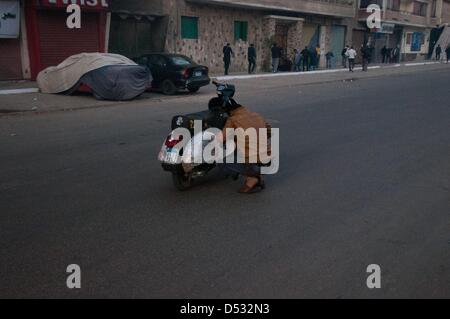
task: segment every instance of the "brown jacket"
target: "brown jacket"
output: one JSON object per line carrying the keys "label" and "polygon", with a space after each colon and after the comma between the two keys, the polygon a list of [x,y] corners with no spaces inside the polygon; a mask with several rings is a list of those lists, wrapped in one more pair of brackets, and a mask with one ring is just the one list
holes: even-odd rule
{"label": "brown jacket", "polygon": [[[243,136],[240,138],[245,138],[245,143],[243,139],[242,143],[238,143],[238,137],[235,137],[235,141],[239,152],[245,156],[246,163],[250,163],[255,164],[254,160],[256,159],[259,164],[260,162],[261,156],[270,156],[270,126],[262,116],[257,113],[252,112],[245,107],[239,107],[239,108],[231,112],[230,116],[227,121],[223,130],[224,140],[227,140],[226,130],[230,128],[235,129],[242,129],[245,131],[252,128],[256,130],[256,141],[251,142],[248,137]],[[268,134],[267,141],[261,140],[259,138],[259,129],[264,129],[268,128]],[[259,147],[260,143],[262,147]],[[245,145],[245,147],[241,146]]]}

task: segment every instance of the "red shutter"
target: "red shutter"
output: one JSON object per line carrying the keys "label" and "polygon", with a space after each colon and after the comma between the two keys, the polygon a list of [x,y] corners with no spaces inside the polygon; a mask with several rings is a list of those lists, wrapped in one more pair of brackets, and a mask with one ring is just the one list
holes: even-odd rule
{"label": "red shutter", "polygon": [[100,14],[96,13],[83,12],[81,20],[81,29],[67,29],[66,24],[67,15],[65,12],[48,10],[38,10],[38,24],[40,40],[40,68],[41,70],[49,66],[53,66],[58,64],[68,57],[72,55],[85,52],[88,53],[101,51],[100,38],[99,32]]}
{"label": "red shutter", "polygon": [[20,39],[0,39],[0,80],[13,80],[22,79],[21,55],[20,48]]}

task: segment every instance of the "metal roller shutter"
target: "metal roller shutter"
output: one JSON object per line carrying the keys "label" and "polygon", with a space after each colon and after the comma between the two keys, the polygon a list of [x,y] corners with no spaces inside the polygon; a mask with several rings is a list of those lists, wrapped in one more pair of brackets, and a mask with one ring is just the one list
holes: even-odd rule
{"label": "metal roller shutter", "polygon": [[69,56],[84,52],[100,52],[99,29],[99,13],[83,13],[81,22],[82,24],[81,29],[68,29],[66,26],[67,15],[62,11],[41,10],[38,14],[38,25],[40,36],[40,54],[41,70],[49,66],[57,65]]}
{"label": "metal roller shutter", "polygon": [[331,29],[331,47],[330,49],[333,53],[335,58],[335,62],[336,66],[342,65],[342,58],[341,53],[345,46],[345,39],[346,27],[344,26],[332,26]]}
{"label": "metal roller shutter", "polygon": [[362,62],[360,50],[361,47],[364,43],[366,38],[366,34],[365,31],[359,30],[353,30],[353,41],[351,45],[352,45],[357,52],[358,55],[357,56],[355,60],[356,63],[360,63]]}
{"label": "metal roller shutter", "polygon": [[21,56],[20,49],[20,40],[16,39],[0,39],[0,80],[16,80],[22,78]]}

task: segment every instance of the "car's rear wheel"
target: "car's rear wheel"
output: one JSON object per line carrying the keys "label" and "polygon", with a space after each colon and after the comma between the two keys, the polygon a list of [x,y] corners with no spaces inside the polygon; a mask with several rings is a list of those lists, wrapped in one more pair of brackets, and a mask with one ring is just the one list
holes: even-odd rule
{"label": "car's rear wheel", "polygon": [[162,84],[162,86],[161,86],[163,94],[168,95],[172,95],[176,93],[177,91],[176,87],[175,86],[172,81],[168,80],[165,80]]}
{"label": "car's rear wheel", "polygon": [[198,92],[200,89],[200,87],[191,87],[187,89],[190,91],[188,92],[194,93]]}

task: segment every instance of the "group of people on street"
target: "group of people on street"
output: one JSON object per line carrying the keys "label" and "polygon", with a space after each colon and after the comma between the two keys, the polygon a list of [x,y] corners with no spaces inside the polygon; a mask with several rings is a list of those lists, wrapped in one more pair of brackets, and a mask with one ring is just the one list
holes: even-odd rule
{"label": "group of people on street", "polygon": [[[436,61],[441,61],[442,49],[442,47],[438,44],[435,51],[435,55]],[[450,43],[445,50],[446,56],[446,62],[448,65],[450,58]]]}
{"label": "group of people on street", "polygon": [[[342,64],[343,69],[348,67],[350,72],[354,71],[355,62],[358,55],[358,53],[353,46],[346,45],[341,52]],[[363,44],[360,49],[360,53],[362,58],[362,63],[363,71],[367,71],[369,63],[371,63],[373,51],[373,47],[372,47],[367,44]]]}
{"label": "group of people on street", "polygon": [[[289,63],[293,66],[289,66],[291,71],[298,72],[315,71],[319,66],[321,53],[321,49],[318,44],[315,48],[309,48],[306,46],[302,51],[294,49],[292,59]],[[343,69],[348,67],[350,72],[354,71],[356,57],[361,53],[363,71],[368,71],[368,66],[372,59],[373,52],[373,48],[367,44],[362,44],[359,54],[353,46],[346,45],[341,52],[342,64]],[[392,49],[385,46],[381,49],[382,63],[398,63],[400,60],[400,50],[399,45]],[[273,73],[277,73],[280,68],[280,64],[285,51],[274,42],[271,49],[271,69]],[[255,74],[257,62],[257,53],[254,44],[250,44],[247,54],[248,60],[248,74]],[[232,57],[234,57],[234,53],[229,42],[223,47],[223,56],[225,75],[228,75]],[[332,51],[328,51],[325,55],[326,61],[326,68],[332,68],[332,61],[335,56]],[[436,48],[436,60],[441,61],[442,48],[439,44]],[[450,44],[445,50],[447,62],[448,63],[450,59]]]}
{"label": "group of people on street", "polygon": [[296,72],[303,71],[303,72],[316,70],[319,66],[320,59],[321,53],[321,49],[319,45],[314,48],[308,48],[307,46],[301,51],[294,49],[293,60],[293,66],[292,71]]}
{"label": "group of people on street", "polygon": [[[314,48],[305,47],[301,52],[295,48],[292,61],[289,61],[289,67],[293,71],[309,71],[317,69],[319,65],[321,50],[319,45]],[[280,69],[281,63],[284,53],[284,49],[278,46],[277,43],[273,43],[271,50],[271,69],[273,73],[277,73]],[[252,74],[256,72],[257,54],[254,44],[249,44],[247,55],[248,61],[248,73]],[[231,63],[231,59],[235,57],[235,55],[229,42],[223,48],[224,75],[228,75]],[[325,55],[327,60],[327,68],[331,68],[331,60],[334,56],[333,52],[329,52]]]}
{"label": "group of people on street", "polygon": [[398,45],[394,48],[387,48],[386,44],[381,50],[382,62],[383,64],[388,63],[398,63],[400,60],[400,48]]}
{"label": "group of people on street", "polygon": [[349,47],[351,46],[346,45],[341,53],[343,66],[345,68],[347,68],[347,64],[350,72],[353,72],[355,64],[355,60],[357,55],[357,53],[353,46]]}
{"label": "group of people on street", "polygon": [[[347,69],[347,64],[350,72],[354,72],[355,62],[358,54],[353,46],[346,45],[341,53],[342,61],[342,66]],[[364,72],[368,71],[368,66],[371,61],[372,55],[372,49],[368,44],[363,44],[360,49],[360,53],[362,58],[362,67]]]}

